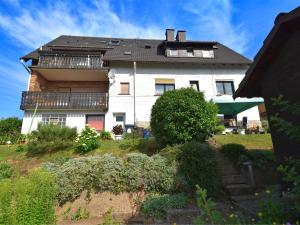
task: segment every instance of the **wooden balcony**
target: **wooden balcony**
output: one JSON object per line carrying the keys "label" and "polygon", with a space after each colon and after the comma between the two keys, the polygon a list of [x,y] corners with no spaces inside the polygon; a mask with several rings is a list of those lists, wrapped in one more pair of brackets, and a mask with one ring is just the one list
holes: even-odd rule
{"label": "wooden balcony", "polygon": [[19,107],[23,110],[34,110],[37,104],[38,110],[52,109],[61,110],[98,110],[103,112],[108,110],[108,93],[86,92],[83,93],[79,92],[74,93],[70,92],[36,92],[24,91],[22,94],[21,106]]}
{"label": "wooden balcony", "polygon": [[73,55],[65,54],[41,53],[39,57],[39,61],[38,62],[37,67],[42,68],[50,68],[69,69],[102,69],[104,65],[100,55]]}

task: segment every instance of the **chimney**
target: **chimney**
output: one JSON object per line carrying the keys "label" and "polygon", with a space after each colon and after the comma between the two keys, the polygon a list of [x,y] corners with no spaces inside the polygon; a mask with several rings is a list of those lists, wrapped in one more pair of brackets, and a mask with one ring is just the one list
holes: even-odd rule
{"label": "chimney", "polygon": [[183,42],[187,41],[186,40],[186,31],[184,31],[178,30],[176,37],[176,41]]}
{"label": "chimney", "polygon": [[165,32],[166,36],[166,41],[174,41],[174,29],[166,29],[166,34]]}

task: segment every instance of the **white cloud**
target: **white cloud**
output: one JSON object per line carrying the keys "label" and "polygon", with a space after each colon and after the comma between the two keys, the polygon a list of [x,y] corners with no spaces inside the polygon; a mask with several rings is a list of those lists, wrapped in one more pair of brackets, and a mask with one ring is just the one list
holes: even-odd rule
{"label": "white cloud", "polygon": [[186,4],[185,9],[188,12],[192,14],[190,22],[196,35],[202,39],[205,38],[214,39],[232,48],[241,53],[245,52],[247,48],[247,44],[249,40],[249,36],[245,27],[241,24],[234,24],[232,20],[234,13],[234,9],[232,4],[230,0],[204,0],[200,1],[192,1]]}
{"label": "white cloud", "polygon": [[77,1],[59,1],[41,6],[27,7],[19,6],[17,15],[11,16],[0,12],[0,28],[13,38],[18,42],[30,48],[35,48],[63,34],[72,35],[105,36],[134,37],[161,38],[163,33],[158,27],[154,26],[141,27],[127,21],[122,21],[111,9],[108,1],[101,0],[97,1],[93,1],[93,7],[88,7]]}

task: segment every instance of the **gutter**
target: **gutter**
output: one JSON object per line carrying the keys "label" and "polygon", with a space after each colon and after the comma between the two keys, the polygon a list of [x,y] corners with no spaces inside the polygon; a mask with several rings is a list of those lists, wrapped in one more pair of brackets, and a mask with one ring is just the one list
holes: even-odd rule
{"label": "gutter", "polygon": [[31,74],[31,71],[27,65],[26,65],[24,60],[22,59],[20,59],[20,61],[28,73]]}

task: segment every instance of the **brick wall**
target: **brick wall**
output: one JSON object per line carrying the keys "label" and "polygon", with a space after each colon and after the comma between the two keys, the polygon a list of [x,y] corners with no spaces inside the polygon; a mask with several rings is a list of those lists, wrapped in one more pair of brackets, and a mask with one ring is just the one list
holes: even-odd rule
{"label": "brick wall", "polygon": [[30,79],[29,87],[29,91],[42,91],[43,88],[46,88],[47,84],[47,80],[41,75],[37,72],[36,71],[32,71]]}
{"label": "brick wall", "polygon": [[32,71],[32,73],[30,79],[29,87],[29,91],[53,91],[70,92],[68,91],[77,92],[96,92],[107,93],[109,85],[108,81],[50,81],[44,78],[42,75],[35,71]]}

